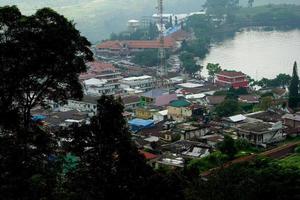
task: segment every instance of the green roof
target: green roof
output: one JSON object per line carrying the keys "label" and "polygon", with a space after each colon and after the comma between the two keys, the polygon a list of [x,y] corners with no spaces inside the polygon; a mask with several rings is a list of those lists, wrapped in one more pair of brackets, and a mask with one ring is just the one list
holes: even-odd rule
{"label": "green roof", "polygon": [[191,105],[191,103],[185,100],[176,100],[172,101],[170,105],[173,107],[187,107]]}

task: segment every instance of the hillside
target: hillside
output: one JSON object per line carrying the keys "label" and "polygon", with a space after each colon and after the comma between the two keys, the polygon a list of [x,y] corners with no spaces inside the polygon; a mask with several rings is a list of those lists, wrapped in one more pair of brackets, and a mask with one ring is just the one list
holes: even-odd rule
{"label": "hillside", "polygon": [[[156,4],[157,0],[59,0],[61,1],[53,0],[0,0],[0,6],[9,5],[16,5],[26,14],[31,14],[36,9],[44,7],[50,7],[69,18],[69,19],[73,19],[76,24],[78,29],[93,42],[95,42],[107,38],[111,32],[119,32],[125,28],[127,20],[144,16],[152,15],[155,11]],[[205,0],[165,0],[165,6],[166,12],[171,12],[175,13],[196,11],[200,9]],[[258,5],[270,3],[300,3],[300,0],[255,0],[254,5]],[[246,5],[247,0],[240,0],[241,5]]]}

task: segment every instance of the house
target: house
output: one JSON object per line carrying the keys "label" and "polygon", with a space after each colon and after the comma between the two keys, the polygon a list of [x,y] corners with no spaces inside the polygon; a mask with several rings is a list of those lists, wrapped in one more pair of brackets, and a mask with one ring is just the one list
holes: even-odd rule
{"label": "house", "polygon": [[214,134],[210,135],[206,135],[201,137],[200,140],[207,144],[213,148],[216,148],[218,143],[222,142],[224,140],[224,136],[220,134]]}
{"label": "house", "polygon": [[174,100],[176,101],[172,101],[168,107],[168,118],[172,120],[174,120],[180,122],[184,121],[191,117],[192,117],[192,110],[190,109],[191,103],[185,100]]}
{"label": "house", "polygon": [[177,95],[175,94],[170,94],[170,92],[168,90],[164,89],[153,89],[141,95],[141,100],[142,104],[146,105],[150,104],[158,107],[165,106],[169,105],[170,102],[174,100],[177,100]]}
{"label": "house", "polygon": [[241,95],[238,97],[238,101],[242,103],[254,104],[258,104],[260,101],[260,97],[256,95],[249,94],[247,95]]}
{"label": "house", "polygon": [[168,114],[168,110],[164,110],[160,111],[156,113],[153,114],[153,119],[155,122],[159,122],[167,120]]}
{"label": "house", "polygon": [[216,78],[215,83],[220,86],[231,87],[236,88],[234,89],[241,88],[247,88],[249,87],[249,83],[247,77],[244,73],[240,72],[232,71],[221,71],[220,73],[216,74]]}
{"label": "house", "polygon": [[171,130],[174,130],[172,131],[181,135],[181,140],[189,140],[202,137],[203,136],[209,132],[209,130],[207,126],[198,124],[197,125],[190,123],[183,123],[176,125],[174,129]]}
{"label": "house", "polygon": [[100,62],[101,61],[94,61],[96,62],[91,62],[87,63],[87,72],[83,74],[81,74],[79,78],[82,82],[85,95],[100,96],[104,94],[107,95],[112,95],[117,94],[122,92],[119,81],[121,80],[121,73],[117,71],[115,67],[112,64]]}
{"label": "house", "polygon": [[283,116],[282,117],[284,125],[290,128],[300,128],[300,113],[297,113],[293,114],[286,114]]}
{"label": "house", "polygon": [[72,110],[78,110],[78,111],[90,113],[91,115],[95,115],[97,111],[97,100],[100,98],[95,96],[84,95],[84,97],[80,100],[71,99],[67,100],[67,104],[62,107]]}
{"label": "house", "polygon": [[[112,55],[125,56],[133,54],[137,52],[143,51],[149,49],[158,49],[161,47],[160,42],[160,40],[130,40],[120,41],[117,40],[113,41],[105,41],[102,43],[96,46],[96,54],[101,55]],[[165,37],[164,42],[164,48],[167,49],[171,50],[175,48],[176,48],[176,41],[171,37]]]}
{"label": "house", "polygon": [[128,88],[141,90],[146,91],[148,91],[154,88],[156,83],[156,79],[151,76],[145,75],[141,76],[133,77],[124,78],[120,80],[121,86],[121,87],[125,89]]}
{"label": "house", "polygon": [[121,97],[122,101],[124,105],[125,110],[133,110],[139,107],[140,105],[140,97],[136,95],[127,95],[129,96],[125,96]]}
{"label": "house", "polygon": [[139,107],[135,109],[135,115],[137,118],[146,119],[152,119],[154,114],[158,112],[158,110],[156,109],[151,108],[147,107]]}
{"label": "house", "polygon": [[133,119],[129,121],[128,120],[128,124],[129,126],[131,131],[135,133],[143,129],[150,128],[148,127],[153,127],[154,125],[154,121],[152,120],[145,120],[136,118],[134,119]]}
{"label": "house", "polygon": [[187,140],[180,140],[170,144],[162,145],[162,151],[167,153],[164,155],[169,155],[167,154],[169,151],[169,153],[185,158],[201,158],[209,155],[211,147],[209,145],[199,142]]}
{"label": "house", "polygon": [[238,137],[241,138],[248,140],[252,144],[266,147],[266,145],[284,140],[285,139],[285,135],[283,132],[283,127],[282,122],[273,123],[263,122],[257,122],[253,123],[248,123],[242,124],[239,126],[235,128],[237,132]]}
{"label": "house", "polygon": [[148,164],[153,167],[155,167],[155,162],[159,159],[159,155],[157,155],[141,150],[139,150],[139,153],[143,155],[147,162],[147,164]]}
{"label": "house", "polygon": [[207,95],[206,100],[209,105],[214,106],[218,105],[225,101],[226,96],[225,95],[222,95],[218,96],[208,96]]}

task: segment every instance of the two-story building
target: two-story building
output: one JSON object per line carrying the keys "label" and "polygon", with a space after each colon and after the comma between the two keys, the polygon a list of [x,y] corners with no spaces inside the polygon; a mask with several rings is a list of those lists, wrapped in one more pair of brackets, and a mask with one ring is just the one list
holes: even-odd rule
{"label": "two-story building", "polygon": [[146,75],[144,75],[142,76],[132,77],[124,78],[120,80],[121,86],[121,88],[127,89],[126,88],[136,89],[144,91],[148,91],[154,88],[155,86],[156,81],[154,77]]}
{"label": "two-story building", "polygon": [[86,64],[87,66],[87,73],[81,74],[79,78],[82,82],[85,95],[97,96],[106,95],[111,95],[118,94],[122,92],[119,81],[122,79],[121,74],[112,64],[100,62],[101,61],[93,61],[95,62],[90,62]]}
{"label": "two-story building", "polygon": [[220,86],[226,87],[241,88],[248,88],[249,86],[249,82],[246,75],[245,74],[241,72],[231,71],[221,71],[220,73],[216,74],[216,78],[215,83]]}

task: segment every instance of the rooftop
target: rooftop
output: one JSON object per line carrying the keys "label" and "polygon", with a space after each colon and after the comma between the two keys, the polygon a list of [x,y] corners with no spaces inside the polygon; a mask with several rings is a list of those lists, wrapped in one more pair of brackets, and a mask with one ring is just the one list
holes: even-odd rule
{"label": "rooftop", "polygon": [[[121,41],[115,40],[117,41],[106,41],[102,43],[97,46],[98,49],[121,49],[125,46],[129,47],[127,48],[140,49],[153,49],[160,48],[160,41],[158,40],[129,40]],[[173,38],[169,37],[167,37],[166,39],[165,37],[164,44],[165,48],[172,48],[175,46],[175,42]]]}
{"label": "rooftop", "polygon": [[140,101],[140,97],[136,95],[133,95],[129,96],[125,96],[121,98],[125,106],[127,104],[136,103]]}
{"label": "rooftop", "polygon": [[175,100],[173,101],[169,104],[173,107],[187,107],[191,105],[191,103],[185,100]]}
{"label": "rooftop", "polygon": [[225,100],[226,96],[207,96],[207,100],[209,104],[214,105],[220,104],[221,103]]}
{"label": "rooftop", "polygon": [[203,84],[191,83],[187,82],[187,83],[178,84],[178,86],[185,88],[194,88],[203,87],[204,85]]}
{"label": "rooftop", "polygon": [[221,72],[216,75],[218,75],[230,77],[238,77],[245,76],[245,74],[241,72],[233,71],[221,71]]}
{"label": "rooftop", "polygon": [[246,123],[239,126],[238,125],[238,129],[246,131],[253,133],[262,133],[267,131],[271,131],[269,130],[275,126],[271,123],[263,122],[256,122],[254,123]]}
{"label": "rooftop", "polygon": [[150,79],[152,78],[152,76],[144,75],[143,76],[139,76],[133,77],[124,78],[121,80],[126,81],[137,81],[141,80]]}

